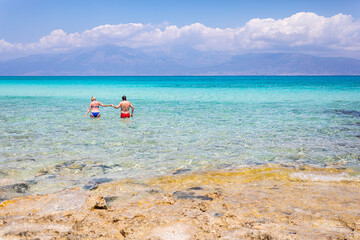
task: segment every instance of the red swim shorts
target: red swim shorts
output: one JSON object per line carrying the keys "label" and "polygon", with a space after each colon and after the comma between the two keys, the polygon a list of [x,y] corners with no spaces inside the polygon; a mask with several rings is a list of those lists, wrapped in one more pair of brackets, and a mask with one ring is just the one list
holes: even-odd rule
{"label": "red swim shorts", "polygon": [[130,118],[130,113],[121,113],[121,118]]}

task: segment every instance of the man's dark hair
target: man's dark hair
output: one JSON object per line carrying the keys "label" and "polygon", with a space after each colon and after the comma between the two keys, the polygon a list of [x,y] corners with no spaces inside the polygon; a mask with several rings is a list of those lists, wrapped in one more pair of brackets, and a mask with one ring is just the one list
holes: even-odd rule
{"label": "man's dark hair", "polygon": [[122,100],[126,100],[126,96],[124,96],[126,95],[122,96]]}

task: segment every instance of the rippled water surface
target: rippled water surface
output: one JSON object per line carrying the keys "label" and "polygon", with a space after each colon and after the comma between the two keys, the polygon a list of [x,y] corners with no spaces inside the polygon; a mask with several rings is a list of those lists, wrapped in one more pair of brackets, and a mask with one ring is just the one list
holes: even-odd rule
{"label": "rippled water surface", "polygon": [[[168,174],[175,172],[222,168],[234,168],[244,165],[271,163],[299,164],[325,166],[332,165],[355,168],[360,168],[360,76],[338,77],[319,76],[315,77],[0,77],[0,179],[13,179],[17,182],[26,182],[30,187],[24,191],[44,193],[72,186],[92,187],[93,183],[129,177],[145,177]],[[101,108],[101,119],[84,118],[91,96],[96,96],[100,102],[118,104],[124,93],[135,107],[134,118],[125,120],[119,119],[120,111],[113,108]]]}

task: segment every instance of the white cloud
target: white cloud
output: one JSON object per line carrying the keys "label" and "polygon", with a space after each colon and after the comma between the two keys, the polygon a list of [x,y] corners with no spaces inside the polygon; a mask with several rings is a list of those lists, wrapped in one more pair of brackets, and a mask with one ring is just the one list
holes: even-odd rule
{"label": "white cloud", "polygon": [[0,40],[0,55],[13,52],[28,54],[32,53],[64,51],[78,47],[84,47],[108,44],[114,44],[121,46],[135,48],[149,46],[154,46],[158,47],[176,45],[186,45],[201,50],[210,50],[229,51],[236,53],[259,51],[301,51],[305,49],[310,50],[314,53],[318,51],[331,53],[352,52],[355,56],[360,57],[360,20],[354,20],[351,16],[340,14],[330,17],[323,17],[313,13],[299,12],[287,18],[277,20],[271,19],[252,19],[243,27],[222,29],[208,27],[198,23],[180,27],[173,25],[161,26],[149,24],[133,23],[113,25],[102,25],[80,33],[67,33],[60,29],[54,30],[48,35],[41,38],[38,42],[25,44],[15,43],[9,43],[4,40]]}

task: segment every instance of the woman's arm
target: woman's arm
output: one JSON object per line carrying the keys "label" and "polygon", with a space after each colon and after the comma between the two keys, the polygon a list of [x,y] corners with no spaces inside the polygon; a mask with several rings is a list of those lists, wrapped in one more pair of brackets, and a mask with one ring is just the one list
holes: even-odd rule
{"label": "woman's arm", "polygon": [[114,104],[109,104],[105,105],[100,102],[99,101],[99,105],[103,107],[113,106],[112,105]]}
{"label": "woman's arm", "polygon": [[91,104],[89,104],[89,108],[84,117],[86,117],[89,112],[90,112],[91,108]]}

